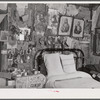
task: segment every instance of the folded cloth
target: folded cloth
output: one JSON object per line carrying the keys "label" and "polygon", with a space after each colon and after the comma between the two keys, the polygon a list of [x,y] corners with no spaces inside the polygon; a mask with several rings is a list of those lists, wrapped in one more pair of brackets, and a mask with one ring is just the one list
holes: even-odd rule
{"label": "folded cloth", "polygon": [[84,71],[90,73],[90,71],[94,71],[100,73],[100,69],[99,64],[90,65],[92,64],[88,65],[87,64],[84,68]]}
{"label": "folded cloth", "polygon": [[93,74],[98,75],[98,72],[96,71],[90,71],[90,74],[93,75]]}

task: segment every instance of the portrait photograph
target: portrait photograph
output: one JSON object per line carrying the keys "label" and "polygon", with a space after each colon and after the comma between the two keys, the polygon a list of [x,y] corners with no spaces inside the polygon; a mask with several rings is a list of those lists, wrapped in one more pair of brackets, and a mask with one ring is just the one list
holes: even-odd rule
{"label": "portrait photograph", "polygon": [[73,35],[71,36],[76,37],[83,37],[83,35],[84,31],[83,33],[84,27],[84,20],[76,19],[74,19],[73,28]]}
{"label": "portrait photograph", "polygon": [[58,35],[68,35],[69,36],[71,32],[72,22],[72,17],[62,16],[60,19],[59,27],[59,31]]}

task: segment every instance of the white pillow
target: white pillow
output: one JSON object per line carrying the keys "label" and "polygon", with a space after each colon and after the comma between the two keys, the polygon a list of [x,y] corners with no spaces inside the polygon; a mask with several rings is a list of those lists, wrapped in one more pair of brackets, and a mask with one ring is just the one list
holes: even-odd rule
{"label": "white pillow", "polygon": [[71,73],[76,72],[76,67],[74,59],[74,55],[73,54],[65,55],[61,54],[60,56],[62,65],[63,67],[64,72],[67,73]]}
{"label": "white pillow", "polygon": [[44,59],[45,65],[47,69],[48,76],[57,75],[59,75],[64,74],[61,63],[59,55],[59,53],[55,53],[53,54],[46,54],[44,55]]}

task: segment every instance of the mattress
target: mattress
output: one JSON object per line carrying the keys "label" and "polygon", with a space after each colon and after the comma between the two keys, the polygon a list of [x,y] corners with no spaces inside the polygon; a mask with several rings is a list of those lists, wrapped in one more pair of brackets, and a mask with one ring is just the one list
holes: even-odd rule
{"label": "mattress", "polygon": [[100,88],[100,82],[99,82],[95,80],[88,74],[84,72],[79,71],[77,72],[68,74],[58,75],[47,77],[47,81],[45,87],[48,88],[92,88],[92,89],[96,88]]}

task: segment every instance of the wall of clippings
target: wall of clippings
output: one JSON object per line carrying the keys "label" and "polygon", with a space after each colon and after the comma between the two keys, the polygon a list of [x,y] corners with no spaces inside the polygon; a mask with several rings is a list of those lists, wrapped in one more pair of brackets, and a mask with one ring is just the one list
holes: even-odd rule
{"label": "wall of clippings", "polygon": [[[54,44],[57,46],[55,46],[55,47],[59,46],[59,45],[64,47],[65,48],[78,48],[82,49],[85,55],[85,64],[89,64],[90,63],[89,52],[89,48],[90,50],[89,46],[90,40],[91,37],[89,33],[90,33],[90,22],[87,20],[90,20],[90,12],[88,8],[80,7],[76,6],[72,4],[73,5],[65,4],[51,4],[47,5],[49,6],[49,11],[48,9],[49,17],[50,17],[54,15],[55,15],[53,19],[53,16],[51,22],[49,19],[49,23],[50,23],[47,30],[47,35],[49,32],[49,38],[56,38],[51,40],[52,42],[53,40],[53,43],[51,43],[53,46],[54,47]],[[56,23],[52,23],[55,25],[50,24],[53,22],[57,22]],[[77,27],[79,27],[79,31],[78,32]],[[52,12],[50,15],[50,11]],[[54,31],[57,30],[57,32]],[[54,40],[55,40],[55,43],[54,42]],[[59,42],[56,41],[58,40]],[[57,20],[54,20],[55,19]],[[52,36],[53,35],[55,36]],[[56,37],[57,36],[59,37]],[[59,39],[60,38],[62,39]],[[49,39],[48,40],[49,42]]]}
{"label": "wall of clippings", "polygon": [[[89,15],[89,11],[87,8],[79,7],[74,6],[76,5],[60,4],[28,4],[27,8],[25,8],[25,15],[21,16],[18,13],[17,7],[16,4],[9,4],[8,7],[9,16],[8,17],[9,25],[8,23],[9,28],[7,38],[4,46],[5,48],[2,52],[3,55],[7,55],[4,57],[6,58],[4,61],[4,58],[2,59],[3,63],[6,62],[4,66],[2,66],[2,70],[7,70],[13,68],[18,68],[31,70],[34,68],[33,64],[33,60],[35,52],[38,50],[45,48],[79,48],[83,50],[87,59],[89,58],[89,55],[87,55],[89,45],[88,47],[88,45],[90,41],[90,35],[88,35],[90,26],[89,25],[88,21],[90,16]],[[77,30],[77,27],[79,27],[79,30]],[[4,33],[7,34],[7,32]],[[87,35],[88,36],[88,40],[87,37]],[[74,14],[73,12],[74,9]],[[67,25],[67,29],[66,27]],[[85,36],[84,34],[85,32]]]}

